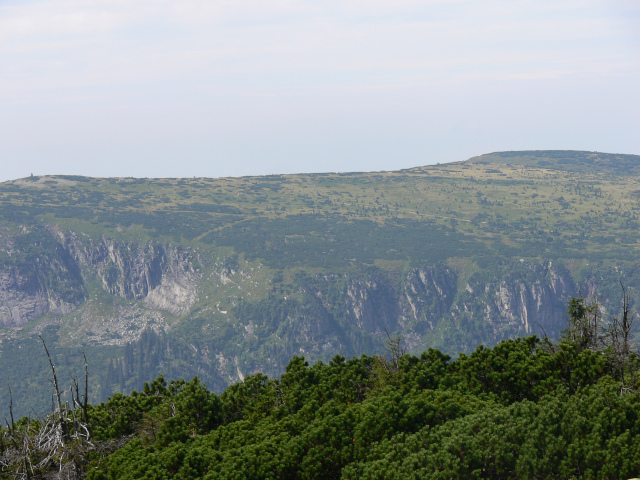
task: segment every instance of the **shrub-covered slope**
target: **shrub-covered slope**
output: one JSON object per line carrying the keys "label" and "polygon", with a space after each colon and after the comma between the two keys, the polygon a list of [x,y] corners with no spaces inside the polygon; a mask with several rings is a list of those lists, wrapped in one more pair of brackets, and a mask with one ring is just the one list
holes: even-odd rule
{"label": "shrub-covered slope", "polygon": [[[348,360],[338,355],[328,363],[309,364],[301,357],[293,357],[279,381],[257,373],[226,389],[220,396],[206,390],[198,381],[166,383],[161,377],[128,396],[117,394],[103,404],[87,407],[92,445],[82,457],[67,452],[65,459],[75,458],[74,476],[95,479],[383,479],[438,478],[446,479],[575,478],[622,479],[640,475],[640,406],[637,356],[630,354],[621,370],[613,349],[591,350],[568,335],[557,345],[532,337],[504,341],[490,349],[482,347],[455,360],[433,349],[418,356],[402,355],[398,341],[391,341],[387,357],[362,356]],[[3,431],[4,460],[11,448],[8,431]],[[59,470],[60,449],[47,468]],[[70,451],[82,449],[82,442],[64,446]]]}

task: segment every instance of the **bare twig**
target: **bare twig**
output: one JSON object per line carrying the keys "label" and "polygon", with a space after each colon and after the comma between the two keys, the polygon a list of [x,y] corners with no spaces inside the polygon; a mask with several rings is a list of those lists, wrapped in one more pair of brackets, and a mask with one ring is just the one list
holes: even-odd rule
{"label": "bare twig", "polygon": [[[56,396],[58,405],[58,410],[61,416],[62,421],[62,405],[60,391],[58,386],[58,382],[55,367],[45,342],[42,336],[38,336],[42,342],[49,361],[51,367]],[[62,422],[62,427],[63,437],[66,434],[64,422]]]}
{"label": "bare twig", "polygon": [[70,389],[72,402],[71,409],[62,397],[66,393],[60,391],[54,364],[45,343],[41,337],[50,363],[58,409],[54,409],[45,417],[32,422],[29,417],[18,425],[14,425],[11,391],[10,395],[10,406],[11,424],[5,419],[8,429],[0,434],[0,474],[1,478],[26,479],[35,478],[78,479],[86,477],[82,467],[89,453],[96,452],[104,456],[122,446],[129,438],[114,442],[94,442],[91,438],[87,412],[88,386],[88,369],[85,355],[85,387],[84,398],[80,399],[78,382],[75,378]]}

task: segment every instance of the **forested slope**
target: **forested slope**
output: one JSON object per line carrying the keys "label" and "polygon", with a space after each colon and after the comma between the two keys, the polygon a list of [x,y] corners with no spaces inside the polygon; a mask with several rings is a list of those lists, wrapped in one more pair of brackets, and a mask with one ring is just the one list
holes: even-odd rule
{"label": "forested slope", "polygon": [[[49,462],[32,471],[33,479],[56,470],[71,478],[110,479],[382,479],[434,478],[451,479],[569,478],[626,479],[640,475],[640,384],[638,355],[619,330],[598,327],[595,312],[583,299],[576,299],[569,305],[570,325],[557,344],[534,336],[501,342],[493,348],[480,347],[469,355],[462,354],[455,360],[433,348],[418,356],[403,354],[401,339],[389,339],[387,356],[335,357],[328,363],[309,364],[301,357],[292,358],[280,380],[257,374],[227,388],[220,396],[208,391],[197,379],[167,383],[161,377],[130,395],[115,394],[108,402],[67,413],[66,435],[69,439],[48,454]],[[12,429],[2,431],[3,475],[16,478],[28,463],[47,456],[34,446],[20,458],[19,446],[35,440],[45,421],[27,423],[23,420]],[[613,325],[624,326],[623,318]]]}

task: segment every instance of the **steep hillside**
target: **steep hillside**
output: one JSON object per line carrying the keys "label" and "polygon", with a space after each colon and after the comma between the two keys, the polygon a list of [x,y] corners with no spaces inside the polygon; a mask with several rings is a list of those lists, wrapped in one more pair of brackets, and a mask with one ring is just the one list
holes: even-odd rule
{"label": "steep hillside", "polygon": [[499,152],[455,163],[390,172],[281,175],[236,178],[147,179],[58,176],[30,177],[0,184],[0,326],[0,414],[8,404],[8,385],[13,389],[14,408],[19,414],[47,409],[33,392],[49,388],[44,353],[37,335],[43,335],[66,380],[78,370],[82,347],[89,353],[94,402],[118,391],[131,391],[161,373],[170,378],[189,378],[197,373],[216,392],[254,372],[279,375],[293,354],[303,354],[311,361],[379,352],[388,334],[402,334],[413,353],[434,346],[448,352],[471,351],[480,343],[492,345],[505,338],[546,332],[552,335],[564,327],[566,301],[574,295],[598,293],[606,314],[617,314],[622,280],[635,295],[640,284],[639,247],[640,156],[577,152]]}

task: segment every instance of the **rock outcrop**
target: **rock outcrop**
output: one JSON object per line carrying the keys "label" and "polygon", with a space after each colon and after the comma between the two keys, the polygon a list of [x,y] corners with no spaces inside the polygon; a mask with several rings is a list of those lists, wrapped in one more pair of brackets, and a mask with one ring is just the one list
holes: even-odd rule
{"label": "rock outcrop", "polygon": [[[445,264],[416,264],[397,277],[371,267],[365,272],[301,275],[289,286],[297,290],[295,300],[274,291],[268,299],[251,302],[250,294],[240,298],[250,307],[228,313],[244,328],[243,338],[262,344],[272,337],[275,344],[286,343],[281,353],[286,356],[302,353],[312,356],[338,352],[349,355],[380,350],[387,334],[401,334],[410,350],[435,346],[451,351],[464,350],[480,343],[492,345],[504,338],[534,334],[555,334],[564,327],[566,302],[580,291],[595,291],[609,281],[606,272],[590,273],[580,284],[561,263],[515,259],[481,269],[469,276]],[[77,233],[41,228],[22,232],[12,238],[2,235],[0,244],[0,326],[20,327],[47,314],[66,315],[78,309],[88,297],[88,284],[98,285],[111,298],[136,301],[128,304],[93,298],[69,320],[70,340],[86,339],[94,345],[122,345],[134,340],[148,327],[164,330],[169,324],[166,312],[186,319],[197,302],[202,275],[198,269],[198,256],[187,249],[157,242],[126,242],[104,237],[96,239]],[[256,282],[239,268],[237,258],[231,255],[224,265],[209,272],[208,277],[222,288],[233,288],[242,297],[244,282]],[[217,306],[211,311],[227,316]]]}
{"label": "rock outcrop", "polygon": [[[421,335],[428,329],[432,330],[437,322],[450,310],[457,293],[457,274],[451,269],[442,265],[431,265],[411,269],[404,277],[403,294],[399,301],[404,319],[413,321],[414,328],[418,328]],[[412,322],[404,323],[410,326]]]}
{"label": "rock outcrop", "polygon": [[564,325],[565,319],[566,303],[577,291],[576,285],[567,269],[550,261],[539,263],[524,263],[516,261],[472,276],[453,307],[453,316],[472,316],[476,322],[482,322],[491,328],[494,338],[484,340],[494,343],[504,338],[522,335],[549,333],[554,336]]}
{"label": "rock outcrop", "polygon": [[3,235],[0,250],[0,326],[20,327],[47,314],[64,315],[70,312],[85,300],[86,294],[79,268],[68,253],[46,229],[33,227],[29,229],[24,226],[22,234],[17,239]]}
{"label": "rock outcrop", "polygon": [[396,293],[386,280],[381,276],[367,279],[354,279],[349,282],[346,289],[345,306],[352,324],[359,329],[371,333],[380,333],[386,331],[395,331],[398,326],[398,313]]}
{"label": "rock outcrop", "polygon": [[105,291],[117,297],[142,301],[147,308],[163,310],[179,316],[187,314],[197,300],[197,288],[200,278],[193,264],[193,257],[188,251],[172,246],[149,242],[144,244],[119,242],[106,238],[95,240],[87,238],[81,241],[75,233],[52,232],[41,228],[36,231],[28,231],[13,241],[5,240],[0,261],[0,326],[20,327],[47,314],[67,315],[83,303],[87,295],[86,284],[97,279]]}
{"label": "rock outcrop", "polygon": [[[356,353],[378,348],[388,334],[402,334],[406,345],[410,349],[434,345],[451,351],[468,348],[479,343],[494,344],[504,338],[548,332],[552,336],[565,326],[566,302],[580,290],[567,268],[552,262],[522,262],[516,261],[477,272],[464,281],[454,269],[443,264],[427,265],[411,268],[396,282],[382,274],[368,274],[362,277],[352,277],[336,275],[317,275],[314,281],[304,280],[302,290],[307,295],[306,306],[295,317],[290,332],[293,336],[304,325],[309,326],[297,341],[309,347],[320,344],[322,335],[341,340],[348,353]],[[445,330],[452,339],[451,329],[459,331],[457,343],[443,344],[437,340]],[[252,322],[258,326],[260,321],[257,316]]]}
{"label": "rock outcrop", "polygon": [[104,290],[120,298],[142,300],[148,307],[164,310],[176,315],[185,315],[197,301],[197,287],[200,277],[195,270],[189,252],[176,247],[149,242],[142,244],[136,242],[126,243],[104,238],[98,241],[89,240],[86,245],[78,240],[77,236],[72,234],[66,236],[59,234],[66,248],[77,262],[87,271],[99,279]]}
{"label": "rock outcrop", "polygon": [[75,291],[67,292],[61,292],[51,285],[52,275],[54,280],[61,280],[57,273],[64,274],[68,272],[58,270],[54,265],[44,271],[26,271],[14,266],[7,267],[0,269],[0,326],[20,327],[49,313],[56,315],[66,315],[79,305],[84,298],[84,290],[81,284],[72,285]]}

